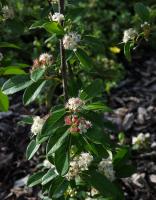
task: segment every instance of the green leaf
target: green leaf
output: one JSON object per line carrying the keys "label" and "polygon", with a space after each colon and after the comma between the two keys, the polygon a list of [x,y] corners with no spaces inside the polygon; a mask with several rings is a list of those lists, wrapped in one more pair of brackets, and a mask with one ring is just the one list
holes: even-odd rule
{"label": "green leaf", "polygon": [[0,42],[0,48],[9,48],[22,49],[20,47],[14,44],[6,42]]}
{"label": "green leaf", "polygon": [[9,101],[8,97],[4,94],[3,94],[1,90],[0,91],[0,113],[2,111],[7,112],[9,107]]}
{"label": "green leaf", "polygon": [[116,177],[120,178],[124,178],[129,177],[133,174],[136,173],[136,167],[135,167],[132,165],[127,164],[123,164],[119,166],[117,167],[119,168],[115,168],[116,173]]}
{"label": "green leaf", "polygon": [[41,132],[41,136],[46,136],[50,135],[53,131],[54,126],[65,114],[66,113],[64,108],[62,109],[60,109],[53,112],[51,116],[47,119],[43,127]]}
{"label": "green leaf", "polygon": [[49,23],[45,23],[43,26],[44,29],[48,32],[52,34],[53,33],[57,34],[58,35],[64,35],[64,31],[63,28],[59,23],[55,22],[47,22]]}
{"label": "green leaf", "polygon": [[40,20],[42,21],[37,21],[33,23],[29,29],[32,30],[32,29],[43,28],[43,25],[47,22],[44,20]]}
{"label": "green leaf", "polygon": [[111,144],[112,146],[112,144],[108,136],[103,130],[103,129],[100,128],[94,125],[93,126],[93,127],[87,130],[87,133],[85,133],[85,137],[86,137],[91,141],[96,144],[101,144],[105,146],[106,147],[110,147]]}
{"label": "green leaf", "polygon": [[116,154],[115,154],[113,159],[113,163],[115,167],[120,167],[122,164],[127,162],[130,157],[130,150],[129,149],[125,147],[126,148],[121,148],[117,150]]}
{"label": "green leaf", "polygon": [[0,75],[20,75],[25,74],[27,73],[23,70],[18,68],[19,67],[13,66],[9,66],[7,67],[1,67],[0,70]]}
{"label": "green leaf", "polygon": [[75,54],[79,60],[81,64],[81,65],[83,68],[83,69],[88,71],[91,70],[92,66],[92,62],[90,58],[85,51],[79,48],[79,50],[78,48],[75,52],[74,50]]}
{"label": "green leaf", "polygon": [[89,104],[84,107],[85,110],[90,110],[95,111],[93,110],[98,111],[111,112],[112,111],[111,108],[108,107],[104,104],[100,102],[94,102],[96,103]]}
{"label": "green leaf", "polygon": [[124,49],[124,54],[128,61],[130,62],[131,60],[131,42],[130,41],[126,43],[125,42]]}
{"label": "green leaf", "polygon": [[64,193],[68,187],[68,183],[65,178],[60,177],[56,179],[52,182],[49,192],[49,197],[53,199],[53,198],[55,199],[56,197],[56,199],[62,196],[63,196]]}
{"label": "green leaf", "polygon": [[68,172],[69,166],[69,147],[70,149],[69,144],[70,146],[68,139],[69,141],[69,136],[64,143],[64,144],[61,145],[59,149],[55,152],[55,165],[58,172],[61,176],[63,176]]}
{"label": "green leaf", "polygon": [[38,143],[37,145],[35,140],[32,140],[29,144],[26,151],[26,157],[29,161],[31,159],[38,150],[40,146]]}
{"label": "green leaf", "polygon": [[32,79],[35,83],[36,82],[41,78],[42,78],[43,74],[44,76],[45,70],[46,69],[39,69],[41,68],[37,69],[31,73],[31,81]]}
{"label": "green leaf", "polygon": [[13,94],[26,88],[30,86],[33,82],[30,80],[28,75],[17,75],[19,76],[15,76],[11,78],[7,81],[4,84],[2,88],[3,93],[6,94]]}
{"label": "green leaf", "polygon": [[41,183],[42,182],[42,178],[45,174],[45,172],[41,171],[39,172],[38,172],[29,177],[27,183],[28,186],[31,187],[35,186]]}
{"label": "green leaf", "polygon": [[42,177],[42,185],[44,185],[48,183],[56,177],[57,175],[55,172],[55,168],[51,169],[49,169],[47,173]]}
{"label": "green leaf", "polygon": [[33,117],[29,116],[25,116],[25,118],[24,116],[22,120],[17,123],[20,125],[27,124],[31,124],[29,125],[33,124]]}
{"label": "green leaf", "polygon": [[85,175],[84,176],[85,181],[89,184],[95,188],[103,195],[105,196],[103,197],[113,197],[114,200],[120,200],[118,199],[123,200],[124,198],[124,197],[122,193],[118,188],[117,186],[116,188],[116,185],[109,181],[106,177],[99,173],[94,170],[89,172]]}
{"label": "green leaf", "polygon": [[97,79],[89,85],[83,90],[82,91],[80,95],[80,98],[86,100],[91,98],[96,97],[99,95],[101,95],[103,90],[104,90],[103,85],[103,81],[99,79]]}
{"label": "green leaf", "polygon": [[148,21],[150,17],[150,13],[146,6],[142,3],[136,3],[134,8],[136,13],[138,14],[141,19],[141,20],[146,21]]}
{"label": "green leaf", "polygon": [[47,145],[47,149],[46,150],[48,155],[50,155],[60,148],[64,142],[66,138],[69,134],[69,130],[68,132],[67,127],[62,127],[58,128],[54,134],[50,137]]}
{"label": "green leaf", "polygon": [[26,106],[27,105],[34,101],[38,96],[42,90],[46,83],[46,81],[39,80],[39,81],[34,83],[27,88],[24,93],[23,98],[23,102]]}

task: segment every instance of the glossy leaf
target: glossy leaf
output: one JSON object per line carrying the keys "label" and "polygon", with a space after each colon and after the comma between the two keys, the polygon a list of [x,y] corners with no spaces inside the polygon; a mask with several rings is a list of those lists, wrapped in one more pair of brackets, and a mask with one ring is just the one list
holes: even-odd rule
{"label": "glossy leaf", "polygon": [[59,23],[55,22],[47,22],[49,23],[45,23],[43,26],[46,31],[52,34],[53,33],[57,34],[58,35],[63,35],[64,33],[64,31],[62,27]]}
{"label": "glossy leaf", "polygon": [[15,76],[11,78],[7,81],[4,84],[2,88],[2,90],[4,93],[5,94],[13,94],[26,88],[30,86],[33,82],[30,80],[28,75],[17,75],[19,76]]}
{"label": "glossy leaf", "polygon": [[135,7],[135,11],[143,21],[148,21],[150,17],[150,15],[149,11],[146,6],[142,3],[136,3],[134,9]]}
{"label": "glossy leaf", "polygon": [[46,150],[48,155],[50,155],[60,148],[64,142],[66,138],[69,134],[69,132],[66,127],[60,127],[62,128],[58,128],[54,134],[50,137],[47,145],[47,149]]}
{"label": "glossy leaf", "polygon": [[26,106],[27,105],[34,101],[38,96],[44,87],[46,83],[46,81],[39,81],[37,82],[36,82],[29,86],[25,91],[23,97],[23,102]]}
{"label": "glossy leaf", "polygon": [[55,152],[55,165],[58,172],[61,176],[63,176],[68,172],[69,166],[69,147],[70,149],[69,145],[70,145],[68,141],[69,140],[69,136],[64,143],[64,144],[61,145],[59,149]]}
{"label": "glossy leaf", "polygon": [[36,82],[43,77],[44,73],[45,73],[45,69],[39,69],[41,68],[37,69],[31,73],[31,80],[34,80],[32,81]]}
{"label": "glossy leaf", "polygon": [[75,53],[75,54],[79,60],[81,64],[81,65],[83,68],[84,69],[88,71],[92,68],[92,62],[90,58],[85,51],[79,48],[80,49],[78,49],[74,51]]}
{"label": "glossy leaf", "polygon": [[3,112],[7,112],[9,107],[9,100],[7,96],[8,95],[5,95],[0,89],[0,112],[3,111]]}
{"label": "glossy leaf", "polygon": [[100,193],[104,195],[104,197],[113,197],[114,200],[120,200],[118,199],[123,200],[124,198],[124,197],[122,193],[118,188],[117,186],[116,188],[116,185],[109,181],[106,177],[99,173],[95,171],[91,171],[87,173],[88,174],[83,177],[85,177],[85,181],[89,183],[92,186],[97,189]]}
{"label": "glossy leaf", "polygon": [[97,111],[110,112],[112,111],[111,108],[110,108],[104,104],[100,102],[94,102],[96,103],[89,104],[84,107],[85,110],[90,110],[95,111],[93,110]]}
{"label": "glossy leaf", "polygon": [[131,59],[131,42],[127,42],[126,44],[125,42],[124,48],[124,52],[125,56],[130,63]]}
{"label": "glossy leaf", "polygon": [[82,99],[86,99],[85,100],[95,97],[97,97],[99,94],[100,96],[103,90],[104,90],[103,85],[103,81],[99,79],[95,80],[83,90],[82,91],[80,95],[81,100]]}
{"label": "glossy leaf", "polygon": [[32,140],[29,144],[26,151],[26,157],[29,161],[31,159],[38,150],[40,146],[41,145],[37,144],[35,140]]}
{"label": "glossy leaf", "polygon": [[41,183],[42,182],[42,178],[45,174],[45,172],[41,171],[39,172],[38,172],[29,177],[27,183],[28,186],[31,187],[35,186]]}
{"label": "glossy leaf", "polygon": [[56,177],[58,175],[55,173],[55,169],[53,168],[51,169],[49,169],[47,173],[42,177],[42,185],[44,185],[48,183]]}
{"label": "glossy leaf", "polygon": [[0,42],[0,48],[10,48],[21,49],[19,46],[12,43],[4,42]]}

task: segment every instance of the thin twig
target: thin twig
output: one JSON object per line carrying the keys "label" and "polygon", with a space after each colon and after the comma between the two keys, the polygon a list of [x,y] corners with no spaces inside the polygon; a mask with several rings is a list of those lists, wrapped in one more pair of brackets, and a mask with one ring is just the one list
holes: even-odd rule
{"label": "thin twig", "polygon": [[[68,96],[67,81],[67,69],[66,65],[65,50],[63,44],[63,39],[60,39],[60,48],[61,64],[62,78],[63,86],[63,90],[64,100],[65,102],[68,100]],[[58,7],[59,5],[59,13],[64,14],[64,9],[65,1],[63,0],[59,0]],[[61,23],[62,27],[64,24],[62,21]]]}

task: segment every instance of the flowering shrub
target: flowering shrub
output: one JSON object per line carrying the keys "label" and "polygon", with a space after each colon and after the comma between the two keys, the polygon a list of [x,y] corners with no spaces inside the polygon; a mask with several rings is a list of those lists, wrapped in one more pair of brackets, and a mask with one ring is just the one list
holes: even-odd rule
{"label": "flowering shrub", "polygon": [[[38,98],[41,93],[50,96],[53,90],[59,85],[63,92],[57,99],[58,105],[52,107],[46,116],[35,116],[28,122],[32,124],[31,129],[32,137],[27,149],[26,155],[28,159],[32,159],[41,146],[46,148],[41,167],[28,179],[28,186],[32,187],[38,185],[42,187],[43,199],[99,199],[106,199],[120,200],[124,199],[124,195],[120,187],[120,183],[119,179],[130,176],[134,171],[134,167],[128,162],[130,154],[128,147],[115,144],[110,140],[109,133],[114,130],[111,123],[103,119],[103,112],[111,112],[110,108],[106,106],[103,99],[104,85],[102,80],[99,76],[92,81],[87,81],[87,77],[91,74],[95,74],[93,60],[88,56],[87,47],[85,41],[86,36],[76,31],[70,22],[70,19],[66,20],[64,9],[66,6],[63,0],[57,1],[49,1],[51,9],[48,11],[48,15],[44,17],[44,20],[35,21],[30,28],[31,30],[38,29],[42,29],[50,35],[46,41],[55,38],[57,47],[58,47],[58,41],[61,47],[54,49],[53,53],[42,53],[39,57],[34,59],[33,64],[28,75],[24,71],[20,71],[20,75],[14,76],[5,82],[2,88],[3,93],[1,95],[10,95],[25,89],[23,96],[23,104],[28,105]],[[144,19],[141,28],[144,31],[140,33],[134,29],[129,29],[124,32],[123,40],[125,48],[125,55],[130,60],[130,51],[138,42],[142,38],[148,39],[150,22],[146,22],[146,16],[150,20],[148,10],[141,4],[137,4],[136,9],[140,17]],[[14,17],[13,13],[7,6],[2,9],[5,21]],[[107,59],[103,59],[104,65],[113,68],[115,62]],[[53,8],[58,4],[58,11],[53,13]],[[119,52],[117,48],[113,49],[110,50],[115,50]],[[146,13],[141,12],[142,8]],[[87,39],[93,39],[91,36]],[[3,55],[1,55],[1,60],[3,59]]]}

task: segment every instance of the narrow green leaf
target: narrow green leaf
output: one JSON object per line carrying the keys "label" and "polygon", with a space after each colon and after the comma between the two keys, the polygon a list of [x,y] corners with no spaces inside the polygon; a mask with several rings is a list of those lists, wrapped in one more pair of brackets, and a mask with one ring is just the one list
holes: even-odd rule
{"label": "narrow green leaf", "polygon": [[54,169],[49,169],[47,173],[42,177],[42,185],[44,185],[48,183],[56,177],[58,175],[55,173],[55,169],[53,168]]}
{"label": "narrow green leaf", "polygon": [[41,68],[37,69],[31,73],[31,80],[34,80],[32,81],[36,82],[43,77],[44,73],[45,73],[45,69],[39,69]]}
{"label": "narrow green leaf", "polygon": [[136,3],[134,8],[136,13],[138,14],[141,19],[141,20],[146,21],[148,21],[150,17],[150,13],[146,6],[142,3]]}
{"label": "narrow green leaf", "polygon": [[7,112],[9,107],[9,100],[7,96],[3,93],[2,92],[0,89],[0,112],[3,111],[3,112]]}
{"label": "narrow green leaf", "polygon": [[69,144],[70,146],[68,139],[69,141],[69,136],[64,143],[64,144],[61,145],[59,149],[55,152],[55,165],[58,172],[61,176],[63,176],[68,172],[69,166]]}
{"label": "narrow green leaf", "polygon": [[53,33],[57,34],[58,35],[64,35],[64,31],[62,27],[59,23],[55,22],[47,22],[49,23],[45,23],[43,26],[46,31],[52,34]]}
{"label": "narrow green leaf", "polygon": [[94,111],[92,110],[99,111],[97,110],[101,111],[106,112],[111,112],[112,111],[111,108],[108,107],[104,104],[100,102],[94,102],[96,103],[89,104],[84,107],[85,110],[90,110]]}
{"label": "narrow green leaf", "polygon": [[46,83],[46,81],[39,80],[39,81],[34,83],[27,88],[24,93],[23,98],[23,102],[26,106],[27,105],[34,101],[38,96],[44,87]]}
{"label": "narrow green leaf", "polygon": [[120,200],[118,199],[123,200],[124,198],[124,197],[122,193],[123,192],[119,190],[114,183],[110,182],[106,177],[99,173],[94,170],[95,171],[91,171],[87,173],[88,174],[84,176],[85,181],[92,186],[97,189],[100,193],[104,195],[104,197],[113,197],[114,200]]}
{"label": "narrow green leaf", "polygon": [[19,76],[15,76],[11,78],[7,81],[4,84],[2,88],[3,93],[6,94],[13,94],[24,89],[28,87],[33,83],[30,79],[28,75],[17,75]]}
{"label": "narrow green leaf", "polygon": [[29,161],[31,159],[38,150],[40,146],[38,143],[37,145],[35,140],[32,140],[29,144],[26,151],[26,157]]}
{"label": "narrow green leaf", "polygon": [[9,48],[22,49],[20,47],[14,44],[6,42],[0,42],[0,48]]}
{"label": "narrow green leaf", "polygon": [[39,172],[38,172],[29,177],[27,183],[28,186],[31,187],[35,186],[41,183],[42,182],[42,178],[45,174],[46,172],[41,171]]}
{"label": "narrow green leaf", "polygon": [[51,199],[55,198],[53,199],[57,198],[56,199],[61,197],[61,195],[62,197],[64,193],[68,187],[68,183],[65,178],[60,177],[56,179],[52,182],[49,192],[49,196]]}
{"label": "narrow green leaf", "polygon": [[64,108],[62,109],[60,109],[53,112],[52,114],[46,121],[41,132],[41,136],[45,136],[50,135],[53,131],[54,125],[64,116],[66,112]]}
{"label": "narrow green leaf", "polygon": [[32,24],[29,29],[32,30],[32,29],[43,28],[43,25],[48,21],[42,20],[41,21],[37,21]]}
{"label": "narrow green leaf", "polygon": [[125,56],[130,63],[131,59],[131,42],[130,41],[126,43],[125,42],[124,48],[124,52]]}
{"label": "narrow green leaf", "polygon": [[68,132],[67,127],[60,127],[62,128],[58,128],[54,134],[50,137],[47,145],[47,149],[46,150],[48,155],[50,155],[60,148],[64,142],[66,138],[69,134],[69,130]]}
{"label": "narrow green leaf", "polygon": [[83,68],[84,69],[88,71],[91,70],[92,66],[92,62],[90,58],[85,51],[79,48],[73,52],[75,52],[75,54],[79,60],[81,64],[81,65]]}
{"label": "narrow green leaf", "polygon": [[103,90],[104,90],[103,85],[103,81],[99,79],[94,80],[90,85],[89,85],[84,89],[82,91],[80,95],[80,98],[86,100],[91,98],[96,97],[99,95],[101,95]]}
{"label": "narrow green leaf", "polygon": [[1,67],[0,70],[0,75],[20,75],[25,74],[27,73],[23,70],[18,68],[19,67],[13,66],[9,66],[7,67]]}

